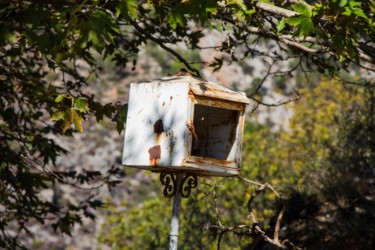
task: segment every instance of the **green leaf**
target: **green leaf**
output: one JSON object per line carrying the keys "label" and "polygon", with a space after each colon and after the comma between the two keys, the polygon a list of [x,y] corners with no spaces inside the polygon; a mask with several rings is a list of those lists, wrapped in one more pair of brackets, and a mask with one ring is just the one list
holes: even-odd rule
{"label": "green leaf", "polygon": [[353,1],[349,1],[349,5],[351,8],[355,8],[355,7],[363,5],[362,4],[362,2],[358,2],[351,0]]}
{"label": "green leaf", "polygon": [[310,6],[306,4],[294,4],[291,6],[293,10],[301,14],[302,15],[307,17],[310,18],[312,17],[312,11]]}
{"label": "green leaf", "polygon": [[226,5],[236,5],[242,8],[246,8],[246,6],[245,6],[243,1],[241,0],[226,0],[225,3],[226,1]]}
{"label": "green leaf", "polygon": [[50,120],[52,121],[56,121],[62,119],[64,119],[65,113],[64,111],[59,111],[54,113],[53,113]]}
{"label": "green leaf", "polygon": [[69,58],[69,56],[68,52],[61,53],[59,52],[54,54],[54,58],[56,62],[61,62]]}
{"label": "green leaf", "polygon": [[125,1],[120,1],[120,3],[115,7],[116,13],[115,11],[117,18],[121,14],[124,18],[129,19],[131,18],[135,20],[138,20],[139,18],[137,11],[138,6],[139,2],[136,0],[129,0]]}
{"label": "green leaf", "polygon": [[88,103],[86,99],[82,98],[77,98],[76,100],[75,98],[75,103],[77,107],[80,112],[84,112],[89,110],[88,105]]}
{"label": "green leaf", "polygon": [[285,27],[285,18],[283,18],[277,23],[276,27],[278,32],[281,32]]}
{"label": "green leaf", "polygon": [[100,37],[100,33],[99,35],[93,30],[92,29],[89,33],[89,38],[91,41],[94,48],[95,48],[100,54],[103,49],[103,45],[101,41],[102,39]]}
{"label": "green leaf", "polygon": [[347,5],[348,1],[349,0],[341,0],[339,4],[340,7],[343,7]]}
{"label": "green leaf", "polygon": [[310,35],[313,31],[314,29],[312,20],[308,19],[305,19],[301,24],[299,32],[299,36],[303,35],[306,36]]}
{"label": "green leaf", "polygon": [[303,17],[299,16],[295,16],[291,17],[286,20],[288,24],[292,26],[296,26],[300,25],[303,20]]}
{"label": "green leaf", "polygon": [[52,46],[51,41],[47,34],[45,33],[35,37],[35,41],[36,41],[43,52],[45,52],[49,50]]}
{"label": "green leaf", "polygon": [[55,99],[55,102],[58,103],[62,101],[63,101],[63,99],[67,96],[64,94],[60,94],[62,95],[58,95]]}
{"label": "green leaf", "polygon": [[168,18],[168,23],[171,27],[171,28],[175,30],[177,27],[177,25],[180,25],[182,27],[186,26],[187,22],[186,18],[185,18],[184,14],[179,11],[174,10],[170,12],[169,11]]}
{"label": "green leaf", "polygon": [[116,107],[117,111],[117,112],[112,121],[116,122],[116,127],[119,134],[124,130],[124,126],[126,122],[126,120],[128,109],[128,105],[127,103],[123,105],[121,105]]}
{"label": "green leaf", "polygon": [[136,0],[127,0],[126,3],[127,7],[130,17],[131,17],[136,20],[138,20],[139,19],[137,11],[137,9],[139,2]]}
{"label": "green leaf", "polygon": [[59,226],[59,228],[63,234],[64,233],[67,235],[71,236],[71,227],[69,223],[63,223]]}
{"label": "green leaf", "polygon": [[286,18],[287,23],[292,26],[298,27],[298,28],[294,34],[296,34],[299,36],[307,36],[313,32],[314,30],[313,22],[310,17],[300,14],[302,15],[296,16],[291,17],[287,19]]}

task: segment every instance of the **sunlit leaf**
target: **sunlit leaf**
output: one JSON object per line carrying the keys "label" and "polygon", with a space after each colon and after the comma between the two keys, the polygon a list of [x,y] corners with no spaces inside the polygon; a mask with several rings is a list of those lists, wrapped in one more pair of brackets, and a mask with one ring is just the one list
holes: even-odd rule
{"label": "sunlit leaf", "polygon": [[277,23],[276,27],[278,32],[281,32],[285,27],[285,18],[283,18]]}
{"label": "sunlit leaf", "polygon": [[58,111],[58,112],[53,113],[51,117],[51,121],[58,121],[56,120],[64,119],[65,114],[66,113],[62,111]]}
{"label": "sunlit leaf", "polygon": [[287,23],[293,26],[297,26],[301,24],[302,21],[303,23],[303,17],[299,16],[294,16],[292,17],[291,17],[287,19]]}
{"label": "sunlit leaf", "polygon": [[62,126],[62,132],[64,133],[70,128],[73,121],[73,114],[70,108],[70,110],[65,111],[64,116],[64,120]]}
{"label": "sunlit leaf", "polygon": [[57,102],[62,102],[62,100],[67,96],[64,94],[60,94],[62,95],[58,95],[55,99],[55,102],[59,103]]}
{"label": "sunlit leaf", "polygon": [[77,98],[76,100],[75,98],[75,103],[77,107],[80,112],[84,112],[89,110],[88,105],[88,103],[86,99],[82,98]]}
{"label": "sunlit leaf", "polygon": [[312,17],[312,11],[310,6],[306,4],[302,3],[303,4],[294,4],[291,6],[293,10],[301,14],[302,15],[307,17],[310,18]]}
{"label": "sunlit leaf", "polygon": [[79,131],[81,134],[83,131],[83,124],[82,126],[83,117],[79,114],[77,110],[73,109],[71,109],[72,115],[72,120],[74,125],[78,132]]}

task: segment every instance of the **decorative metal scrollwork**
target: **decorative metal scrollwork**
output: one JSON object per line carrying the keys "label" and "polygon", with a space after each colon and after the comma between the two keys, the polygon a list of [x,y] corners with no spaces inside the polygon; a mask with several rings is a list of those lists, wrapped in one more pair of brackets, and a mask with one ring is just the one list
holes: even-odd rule
{"label": "decorative metal scrollwork", "polygon": [[198,183],[198,179],[196,175],[190,173],[184,174],[180,182],[177,177],[178,173],[169,172],[163,171],[160,175],[160,182],[165,186],[163,192],[164,196],[168,198],[170,198],[174,196],[177,191],[181,194],[181,197],[185,198],[189,197],[191,193],[191,189],[195,188],[196,187]]}
{"label": "decorative metal scrollwork", "polygon": [[191,193],[191,189],[195,188],[197,186],[198,182],[197,176],[194,174],[185,174],[183,178],[179,187],[179,191],[182,197],[185,198],[189,197]]}
{"label": "decorative metal scrollwork", "polygon": [[177,190],[176,175],[174,175],[171,173],[162,171],[160,175],[160,179],[161,183],[165,186],[163,192],[163,193],[165,197],[169,198],[173,197]]}

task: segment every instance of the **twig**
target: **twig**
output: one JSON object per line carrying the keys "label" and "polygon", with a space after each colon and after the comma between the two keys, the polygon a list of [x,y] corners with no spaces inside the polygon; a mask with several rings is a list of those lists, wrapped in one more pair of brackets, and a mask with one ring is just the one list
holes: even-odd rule
{"label": "twig", "polygon": [[258,99],[251,96],[252,95],[248,96],[248,97],[260,105],[257,106],[261,105],[269,107],[277,107],[293,102],[297,101],[301,99],[301,95],[300,94],[296,89],[295,92],[298,95],[295,98],[289,99],[276,103],[266,103]]}
{"label": "twig", "polygon": [[275,190],[273,186],[268,183],[262,183],[250,180],[241,176],[236,177],[241,180],[251,184],[254,185],[259,186],[259,187],[264,189],[265,187],[268,188],[273,191],[278,198],[281,198],[277,191]]}
{"label": "twig", "polygon": [[191,71],[195,73],[199,78],[200,76],[200,71],[195,68],[191,67],[190,63],[185,60],[181,55],[174,50],[166,46],[162,40],[155,37],[149,34],[150,33],[146,31],[139,26],[138,23],[131,19],[130,18],[130,22],[136,30],[140,32],[140,35],[145,37],[149,39],[157,44],[166,51],[173,55]]}
{"label": "twig", "polygon": [[253,97],[256,93],[257,95],[257,93],[263,85],[268,76],[271,74],[271,70],[274,63],[275,63],[273,60],[272,64],[268,63],[265,59],[264,61],[265,63],[269,65],[268,70],[266,74],[256,88],[254,92],[249,95],[247,96],[249,97]]}
{"label": "twig", "polygon": [[[281,222],[286,209],[285,204],[277,215],[276,222],[274,228],[274,232],[272,237],[268,235],[264,229],[260,226],[255,214],[252,209],[251,204],[255,198],[267,188],[271,190],[276,195],[278,199],[282,199],[278,193],[274,188],[274,187],[267,183],[262,183],[255,181],[250,180],[246,178],[239,176],[238,179],[259,187],[255,190],[255,194],[250,197],[247,207],[248,207],[249,215],[251,218],[253,223],[250,225],[242,224],[234,226],[225,226],[220,223],[217,225],[208,225],[207,228],[214,228],[216,232],[219,229],[217,245],[217,249],[220,250],[221,245],[223,237],[227,232],[232,232],[239,237],[244,236],[251,237],[253,240],[252,245],[252,249],[256,249],[258,243],[263,240],[281,249],[289,249],[291,245],[291,248],[297,250],[301,250],[301,248],[297,247],[287,239],[280,242],[279,235]],[[288,243],[288,245],[285,244]]]}

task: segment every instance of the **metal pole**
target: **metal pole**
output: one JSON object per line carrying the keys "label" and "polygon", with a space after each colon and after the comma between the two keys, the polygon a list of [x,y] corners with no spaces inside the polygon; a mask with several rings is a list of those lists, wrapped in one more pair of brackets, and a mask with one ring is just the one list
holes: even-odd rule
{"label": "metal pole", "polygon": [[179,187],[181,184],[182,179],[182,175],[180,174],[176,174],[176,187],[177,189],[174,195],[172,212],[172,216],[170,228],[170,233],[169,250],[177,250],[178,241],[179,229],[179,222],[181,203],[181,195],[179,191]]}

